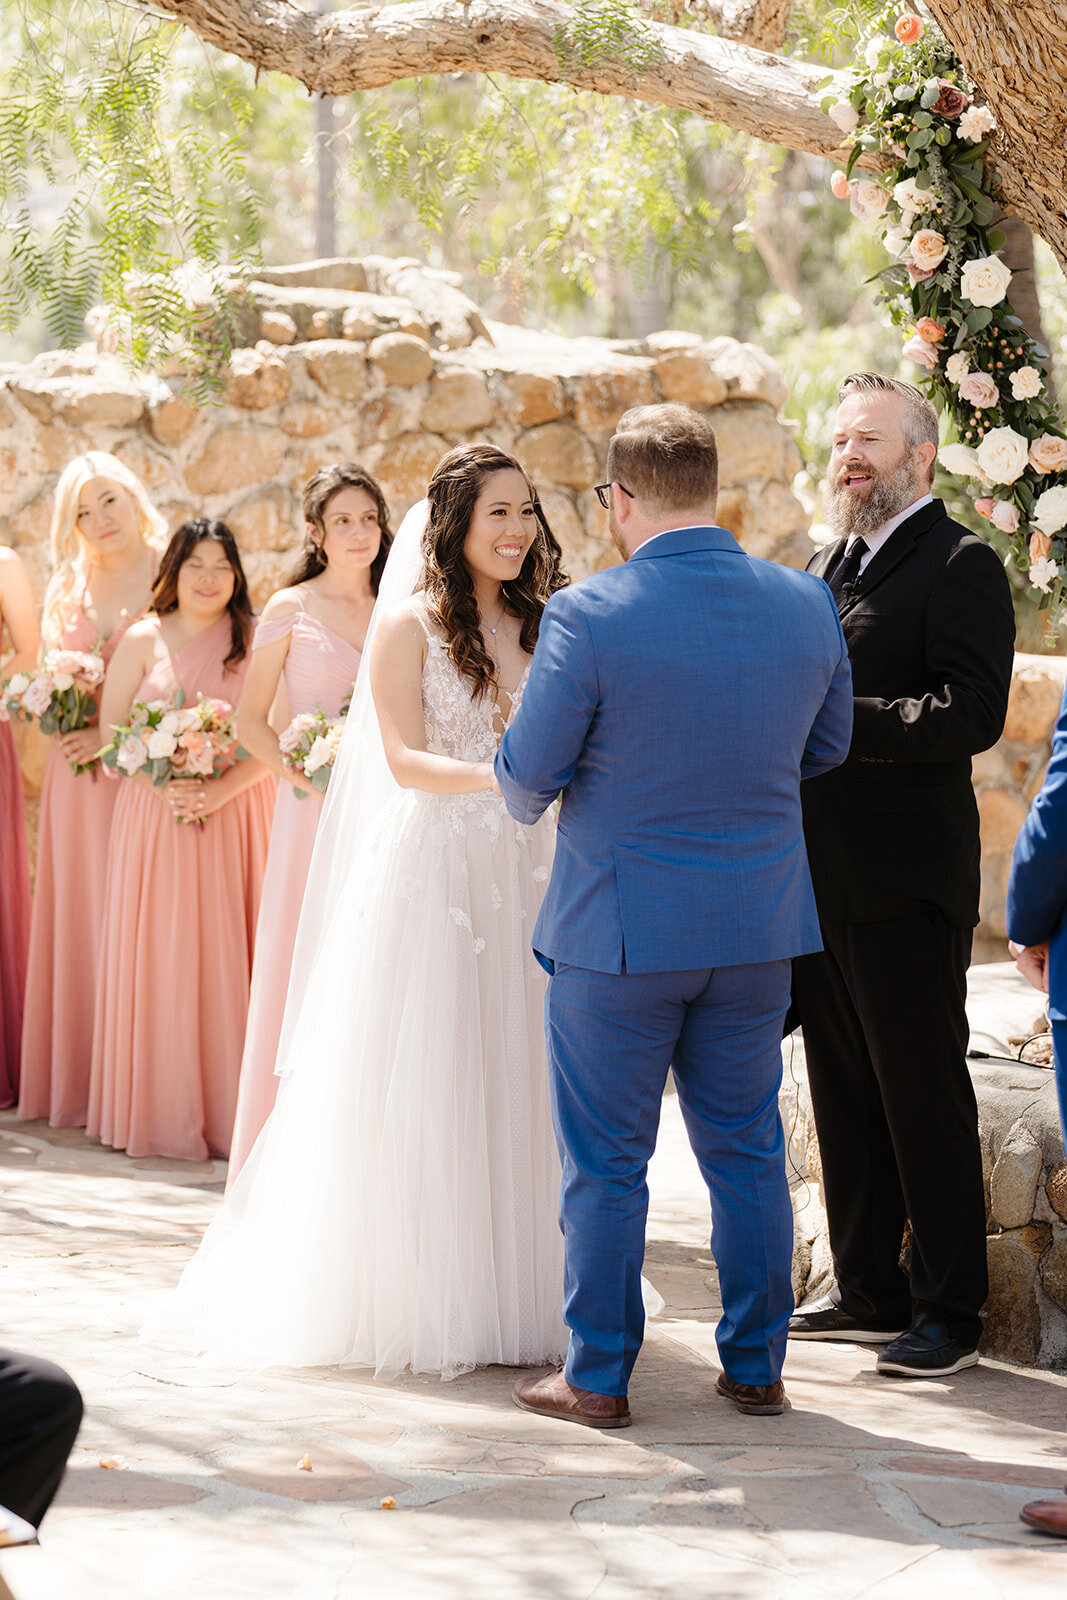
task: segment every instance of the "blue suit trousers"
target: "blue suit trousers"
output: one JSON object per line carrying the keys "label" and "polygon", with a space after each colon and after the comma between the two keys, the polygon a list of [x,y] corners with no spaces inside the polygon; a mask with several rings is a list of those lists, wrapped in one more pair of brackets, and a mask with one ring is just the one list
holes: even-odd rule
{"label": "blue suit trousers", "polygon": [[546,1027],[555,1129],[563,1169],[560,1218],[565,1240],[565,1317],[571,1333],[565,1375],[574,1386],[603,1394],[624,1395],[644,1334],[641,1280],[648,1200],[647,1165],[654,1149],[667,1070],[673,1066],[680,1106],[711,1204],[711,1246],[718,1269],[723,1308],[716,1338],[723,1369],[738,1383],[760,1385],[777,1381],[784,1361],[787,1323],[794,1304],[791,1282],[793,1231],[779,1104],[782,1026],[789,998],[790,962],[780,961],[673,973],[613,974],[557,963],[548,981]]}

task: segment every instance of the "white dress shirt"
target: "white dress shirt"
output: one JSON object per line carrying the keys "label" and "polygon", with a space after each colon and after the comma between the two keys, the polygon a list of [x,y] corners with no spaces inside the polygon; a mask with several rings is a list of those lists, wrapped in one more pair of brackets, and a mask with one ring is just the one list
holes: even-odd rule
{"label": "white dress shirt", "polygon": [[912,503],[872,533],[861,536],[850,534],[846,548],[845,558],[852,549],[857,537],[863,537],[869,551],[861,559],[859,566],[859,574],[863,573],[876,553],[880,550],[899,525],[921,508],[933,502],[933,496],[928,493]]}

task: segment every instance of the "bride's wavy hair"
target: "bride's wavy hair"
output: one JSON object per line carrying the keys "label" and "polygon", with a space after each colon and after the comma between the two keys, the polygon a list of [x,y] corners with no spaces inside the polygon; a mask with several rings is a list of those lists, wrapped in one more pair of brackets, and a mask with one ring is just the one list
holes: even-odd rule
{"label": "bride's wavy hair", "polygon": [[491,692],[496,683],[495,667],[483,638],[473,580],[463,554],[476,501],[488,477],[502,470],[516,470],[524,477],[539,529],[517,576],[501,584],[500,597],[505,610],[520,621],[520,645],[527,654],[533,652],[544,607],[551,595],[570,581],[562,567],[562,550],[547,521],[531,481],[519,461],[494,445],[478,442],[456,446],[438,462],[426,491],[430,511],[422,542],[423,567],[419,585],[430,618],[438,623],[445,636],[447,652],[455,668],[473,683],[478,697]]}

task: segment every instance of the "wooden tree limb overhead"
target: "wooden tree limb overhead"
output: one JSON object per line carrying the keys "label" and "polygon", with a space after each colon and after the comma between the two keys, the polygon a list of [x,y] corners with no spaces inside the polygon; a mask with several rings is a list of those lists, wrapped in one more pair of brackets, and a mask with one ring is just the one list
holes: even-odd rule
{"label": "wooden tree limb overhead", "polygon": [[[560,0],[418,0],[410,3],[319,13],[277,0],[146,0],[146,9],[170,15],[210,43],[262,69],[282,72],[318,92],[333,96],[379,87],[407,78],[463,72],[491,72],[522,79],[569,83],[578,88],[680,109],[771,143],[840,160],[839,132],[821,110],[823,70],[725,38],[649,20],[640,25],[648,48],[639,67],[606,53],[564,71],[556,45],[561,31],[576,13]],[[1005,204],[1047,240],[1067,267],[1067,142],[1064,138],[1067,97],[1062,66],[1067,57],[1067,7],[1062,0],[927,0],[997,118],[1000,130],[995,153]],[[773,0],[737,0],[738,7],[769,26],[776,12]]]}

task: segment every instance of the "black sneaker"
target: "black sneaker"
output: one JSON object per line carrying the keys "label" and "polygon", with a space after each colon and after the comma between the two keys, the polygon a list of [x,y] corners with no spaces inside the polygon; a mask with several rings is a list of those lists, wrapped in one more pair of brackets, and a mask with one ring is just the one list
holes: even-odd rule
{"label": "black sneaker", "polygon": [[898,1328],[876,1328],[846,1312],[826,1296],[794,1312],[788,1324],[788,1337],[793,1339],[867,1343],[884,1343],[898,1339],[902,1331]]}
{"label": "black sneaker", "polygon": [[953,1338],[946,1326],[928,1313],[921,1313],[911,1327],[882,1351],[876,1361],[876,1371],[886,1375],[920,1378],[947,1376],[978,1363],[979,1357],[976,1348]]}

